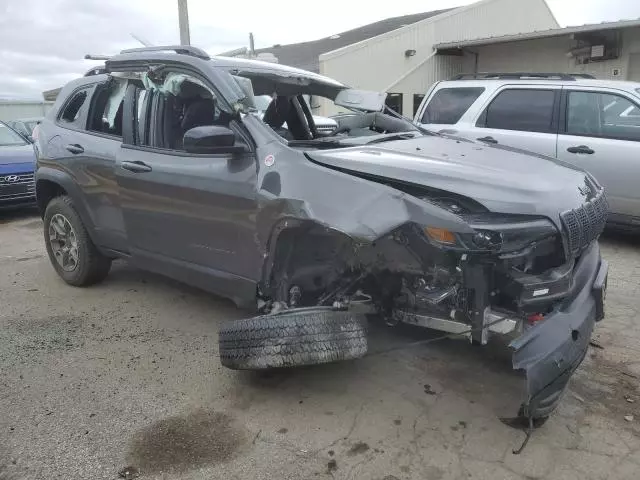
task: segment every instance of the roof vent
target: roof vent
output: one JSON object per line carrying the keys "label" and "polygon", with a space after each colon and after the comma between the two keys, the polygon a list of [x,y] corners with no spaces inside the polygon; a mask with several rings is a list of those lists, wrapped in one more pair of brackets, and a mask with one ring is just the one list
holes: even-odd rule
{"label": "roof vent", "polygon": [[339,34],[335,34],[329,37],[331,39],[336,39],[340,38],[340,35]]}

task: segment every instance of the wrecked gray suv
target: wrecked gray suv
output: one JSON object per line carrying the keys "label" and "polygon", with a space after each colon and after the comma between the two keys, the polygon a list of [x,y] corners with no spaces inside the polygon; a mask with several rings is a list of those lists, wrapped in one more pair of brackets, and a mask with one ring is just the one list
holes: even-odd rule
{"label": "wrecked gray suv", "polygon": [[[219,330],[220,359],[225,366],[237,369],[287,367],[358,358],[367,353],[366,313],[375,313],[390,325],[406,323],[465,337],[483,346],[493,334],[506,338],[513,352],[513,368],[525,373],[527,388],[519,414],[530,420],[547,416],[554,409],[572,373],[583,360],[595,323],[603,318],[607,263],[601,259],[597,240],[606,221],[607,204],[602,187],[588,173],[553,159],[427,132],[384,107],[384,95],[351,89],[331,79],[293,68],[247,60],[214,58],[194,47],[153,47],[122,52],[106,61],[105,70],[68,83],[35,134],[37,201],[44,220],[45,245],[54,268],[69,285],[88,285],[106,277],[112,260],[121,257],[142,268],[163,274],[230,298],[259,316],[225,323]],[[327,134],[317,130],[310,104],[354,112],[338,117],[338,127]],[[273,96],[264,116],[254,107],[254,96]]]}

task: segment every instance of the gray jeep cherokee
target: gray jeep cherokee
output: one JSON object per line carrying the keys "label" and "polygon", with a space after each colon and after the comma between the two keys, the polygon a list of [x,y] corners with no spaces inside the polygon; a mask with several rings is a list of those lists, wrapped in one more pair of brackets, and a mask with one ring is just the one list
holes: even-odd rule
{"label": "gray jeep cherokee", "polygon": [[[492,334],[505,338],[513,352],[513,368],[525,374],[527,388],[518,413],[529,420],[546,417],[555,408],[568,381],[584,357],[595,323],[603,318],[607,263],[601,259],[598,240],[606,220],[607,204],[602,187],[588,173],[557,160],[506,147],[489,145],[425,131],[384,107],[384,94],[355,90],[323,76],[275,64],[227,58],[211,58],[198,48],[181,46],[126,50],[106,61],[105,67],[67,84],[36,133],[36,189],[48,254],[56,271],[69,285],[82,286],[102,281],[117,258],[232,299],[239,306],[253,310],[259,316],[223,324],[219,332],[220,359],[225,366],[237,369],[284,367],[358,358],[367,352],[366,314],[374,313],[390,325],[405,323],[439,330],[483,346]],[[328,134],[316,129],[311,105],[354,112],[338,117],[338,127]],[[264,115],[256,109],[252,99],[262,94],[273,97]]]}

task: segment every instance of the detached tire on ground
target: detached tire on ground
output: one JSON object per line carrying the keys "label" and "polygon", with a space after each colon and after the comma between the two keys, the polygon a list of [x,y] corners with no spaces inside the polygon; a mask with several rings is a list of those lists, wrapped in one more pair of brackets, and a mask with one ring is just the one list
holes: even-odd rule
{"label": "detached tire on ground", "polygon": [[345,311],[317,308],[319,309],[301,309],[273,315],[266,315],[247,319],[225,322],[221,327],[219,333],[219,354],[222,365],[231,369],[246,370],[255,370],[301,366],[327,363],[363,357],[367,351],[367,322],[364,316]]}

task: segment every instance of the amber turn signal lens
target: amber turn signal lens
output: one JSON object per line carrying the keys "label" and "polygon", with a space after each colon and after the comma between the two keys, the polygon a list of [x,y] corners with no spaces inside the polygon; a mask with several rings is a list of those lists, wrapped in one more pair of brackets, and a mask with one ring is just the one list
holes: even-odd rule
{"label": "amber turn signal lens", "polygon": [[429,238],[439,243],[452,244],[456,244],[456,238],[453,232],[442,228],[430,227],[425,227],[424,231]]}

